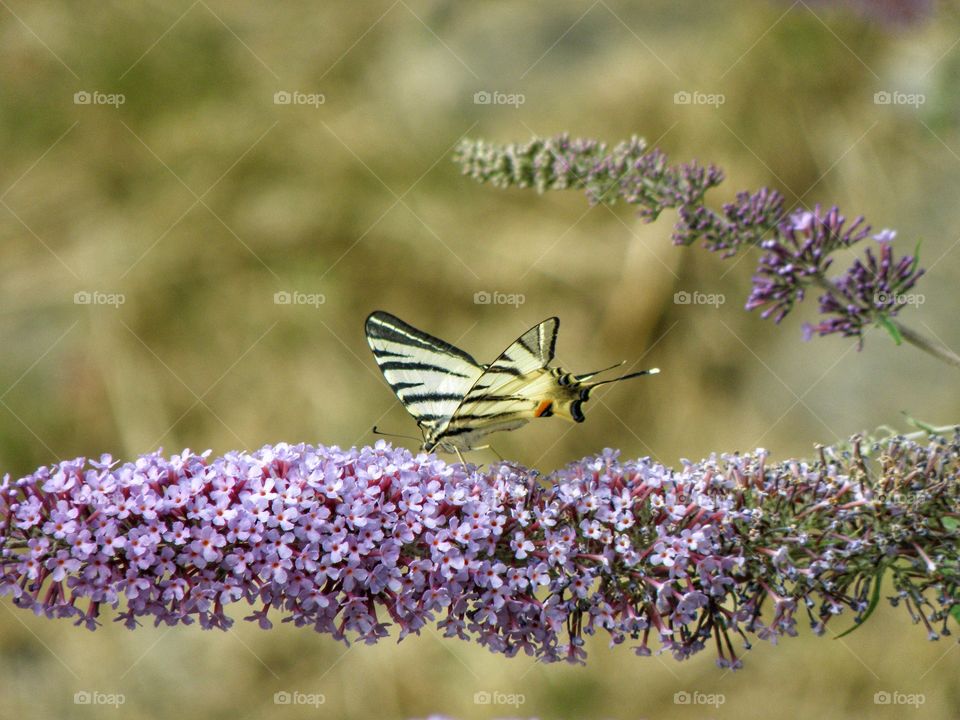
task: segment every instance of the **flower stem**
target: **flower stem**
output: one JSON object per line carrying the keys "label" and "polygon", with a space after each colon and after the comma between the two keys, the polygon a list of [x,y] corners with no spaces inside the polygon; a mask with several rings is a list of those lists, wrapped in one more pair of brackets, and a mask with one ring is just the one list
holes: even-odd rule
{"label": "flower stem", "polygon": [[[927,337],[898,321],[888,317],[889,322],[896,328],[903,340],[944,362],[955,367],[960,367],[960,356],[945,346]],[[835,284],[822,274],[814,278],[814,283],[835,297],[840,302],[847,304],[850,300],[842,294]]]}
{"label": "flower stem", "polygon": [[904,340],[914,346],[952,366],[956,367],[960,367],[960,356],[948,348],[930,339],[897,321],[892,321],[895,326]]}
{"label": "flower stem", "polygon": [[946,426],[934,427],[929,430],[921,430],[911,433],[903,434],[904,438],[910,441],[920,441],[931,435],[939,435],[943,436],[960,430],[960,425],[948,425]]}

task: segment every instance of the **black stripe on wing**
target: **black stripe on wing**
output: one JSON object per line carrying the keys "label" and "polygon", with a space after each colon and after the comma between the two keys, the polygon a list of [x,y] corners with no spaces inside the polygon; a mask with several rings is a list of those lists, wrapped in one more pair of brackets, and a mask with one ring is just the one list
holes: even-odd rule
{"label": "black stripe on wing", "polygon": [[365,327],[368,340],[382,340],[404,346],[416,347],[420,349],[457,357],[464,361],[474,365],[478,364],[471,356],[453,345],[417,329],[394,316],[383,311],[375,311],[368,316]]}
{"label": "black stripe on wing", "polygon": [[459,402],[464,398],[460,393],[450,392],[423,392],[421,393],[410,393],[404,395],[404,402],[407,404],[427,403],[454,400]]}
{"label": "black stripe on wing", "polygon": [[464,426],[476,427],[470,424],[471,421],[493,421],[507,417],[514,417],[519,418],[523,417],[522,411],[518,410],[504,410],[506,411],[489,412],[469,414],[458,413],[455,418],[451,421],[448,427],[466,427]]}
{"label": "black stripe on wing", "polygon": [[470,378],[470,375],[454,371],[448,367],[419,361],[411,361],[407,362],[390,360],[382,363],[378,363],[381,370],[385,373],[389,371],[404,371],[415,370],[440,373],[446,376],[450,376],[464,378]]}

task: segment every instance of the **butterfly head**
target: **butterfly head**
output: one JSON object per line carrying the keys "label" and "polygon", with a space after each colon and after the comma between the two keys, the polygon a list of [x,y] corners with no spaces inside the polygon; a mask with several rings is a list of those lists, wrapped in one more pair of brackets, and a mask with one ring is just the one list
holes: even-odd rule
{"label": "butterfly head", "polygon": [[422,451],[428,453],[441,452],[454,453],[454,447],[444,440],[437,428],[429,426],[425,423],[418,423],[423,434],[423,442],[421,447]]}
{"label": "butterfly head", "polygon": [[455,452],[452,447],[448,447],[445,443],[437,441],[426,441],[422,444],[421,451],[427,453],[444,452],[449,453]]}

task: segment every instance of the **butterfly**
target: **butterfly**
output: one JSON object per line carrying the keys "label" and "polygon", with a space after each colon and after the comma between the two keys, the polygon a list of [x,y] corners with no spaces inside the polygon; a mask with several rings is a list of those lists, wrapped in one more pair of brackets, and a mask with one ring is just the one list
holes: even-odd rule
{"label": "butterfly", "polygon": [[626,379],[659,373],[655,368],[604,380],[592,380],[597,374],[613,368],[577,375],[549,365],[554,357],[559,318],[551,317],[529,329],[489,364],[482,364],[457,347],[413,327],[389,313],[377,310],[366,319],[365,327],[366,339],[388,384],[421,429],[424,451],[460,452],[488,447],[480,444],[491,433],[518,429],[534,418],[555,416],[579,423],[585,420],[582,407],[596,387]]}

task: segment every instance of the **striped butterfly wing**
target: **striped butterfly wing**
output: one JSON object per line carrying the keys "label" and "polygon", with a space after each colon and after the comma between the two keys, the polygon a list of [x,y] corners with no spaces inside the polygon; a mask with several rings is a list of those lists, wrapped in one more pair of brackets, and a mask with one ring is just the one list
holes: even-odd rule
{"label": "striped butterfly wing", "polygon": [[457,439],[465,446],[472,447],[475,440],[493,432],[516,429],[530,420],[543,414],[548,406],[547,402],[558,382],[547,366],[554,357],[559,320],[554,316],[531,328],[506,349],[495,361],[485,368],[454,413],[443,433],[444,438]]}
{"label": "striped butterfly wing", "polygon": [[365,327],[367,341],[385,379],[406,409],[416,420],[419,425],[431,431],[444,427],[475,383],[481,378],[484,369],[471,356],[452,345],[419,330],[386,312],[376,311],[367,318]]}

